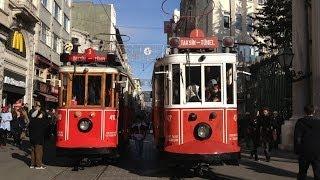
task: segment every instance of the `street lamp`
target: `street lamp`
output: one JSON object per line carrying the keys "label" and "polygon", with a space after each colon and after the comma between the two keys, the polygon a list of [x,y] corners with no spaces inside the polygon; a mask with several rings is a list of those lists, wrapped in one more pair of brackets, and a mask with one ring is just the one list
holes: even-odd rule
{"label": "street lamp", "polygon": [[292,62],[294,55],[291,48],[284,48],[282,52],[278,55],[278,61],[281,66],[285,72],[286,73],[289,75],[292,82],[297,82],[310,77],[312,74],[311,72],[307,72],[307,73],[300,71],[296,72],[295,70],[290,69],[292,66]]}
{"label": "street lamp", "polygon": [[292,52],[291,48],[285,48],[281,54],[279,54],[279,58],[278,56],[279,62],[282,68],[286,69],[291,67],[292,66],[292,62],[294,55]]}

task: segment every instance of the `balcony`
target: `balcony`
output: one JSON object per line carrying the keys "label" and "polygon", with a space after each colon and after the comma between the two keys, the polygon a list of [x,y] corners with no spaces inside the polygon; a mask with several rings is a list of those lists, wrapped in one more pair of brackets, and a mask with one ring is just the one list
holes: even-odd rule
{"label": "balcony", "polygon": [[31,23],[35,23],[39,21],[39,19],[37,15],[37,7],[33,4],[32,0],[11,0],[11,1],[13,4],[13,10],[15,13],[16,17],[20,18],[26,21],[27,22]]}

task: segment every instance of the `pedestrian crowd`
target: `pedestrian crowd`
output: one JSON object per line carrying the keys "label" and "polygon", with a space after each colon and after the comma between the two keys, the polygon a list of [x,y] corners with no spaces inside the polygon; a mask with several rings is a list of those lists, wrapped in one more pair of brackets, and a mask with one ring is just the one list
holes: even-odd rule
{"label": "pedestrian crowd", "polygon": [[29,141],[31,145],[31,163],[30,168],[41,169],[46,169],[42,162],[43,156],[43,147],[45,139],[50,137],[55,136],[56,115],[54,109],[48,110],[44,110],[39,102],[35,102],[35,106],[29,111],[28,104],[22,103],[22,100],[18,100],[15,104],[2,107],[1,111],[0,126],[0,148],[4,149],[9,141],[7,140],[12,139],[12,144],[18,148],[22,148],[23,140],[29,137]]}
{"label": "pedestrian crowd", "polygon": [[254,158],[255,161],[259,161],[257,152],[259,147],[263,148],[267,163],[268,162],[269,162],[271,157],[270,154],[271,149],[277,149],[280,142],[281,126],[283,122],[283,119],[279,116],[277,112],[275,110],[272,114],[268,108],[264,108],[260,110],[262,111],[258,111],[256,115],[252,117],[248,116],[247,115],[248,125],[246,131],[247,136],[246,137],[246,141],[248,149],[249,147],[251,158]]}
{"label": "pedestrian crowd", "polygon": [[[306,105],[304,108],[305,116],[299,119],[298,120],[295,126],[294,133],[294,151],[298,156],[299,172],[297,176],[297,180],[305,180],[307,176],[307,172],[310,165],[312,165],[315,180],[320,180],[320,145],[317,141],[320,137],[320,119],[315,116],[315,109],[313,105]],[[257,112],[257,114],[253,117],[246,116],[249,121],[246,131],[246,144],[250,151],[250,157],[257,161],[259,160],[257,151],[259,147],[262,147],[266,158],[266,161],[269,162],[271,158],[270,151],[273,149],[277,149],[280,142],[281,128],[282,123],[283,125],[283,118],[280,117],[277,112],[273,112],[273,114],[271,114],[268,108],[263,108],[262,110]]]}

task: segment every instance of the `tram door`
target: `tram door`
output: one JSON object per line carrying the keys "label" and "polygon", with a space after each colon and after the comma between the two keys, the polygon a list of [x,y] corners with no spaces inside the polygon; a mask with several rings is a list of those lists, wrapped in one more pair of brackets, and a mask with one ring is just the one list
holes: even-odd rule
{"label": "tram door", "polygon": [[[155,140],[156,142],[154,143],[158,144],[158,146],[162,147],[164,144],[164,101],[165,93],[164,88],[165,88],[164,84],[165,78],[165,74],[159,74],[155,76],[154,81],[154,105],[153,109],[154,127],[154,131],[156,139]],[[164,72],[164,68],[162,65],[160,68],[156,68],[156,71]]]}

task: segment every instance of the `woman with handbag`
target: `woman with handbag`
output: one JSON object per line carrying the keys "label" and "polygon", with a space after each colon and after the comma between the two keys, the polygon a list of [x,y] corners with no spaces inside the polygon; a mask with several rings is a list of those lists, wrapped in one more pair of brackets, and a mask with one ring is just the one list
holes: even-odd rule
{"label": "woman with handbag", "polygon": [[20,146],[21,144],[21,137],[23,130],[25,127],[25,118],[23,114],[21,109],[19,108],[18,108],[14,110],[13,115],[12,128],[14,143],[16,146]]}

